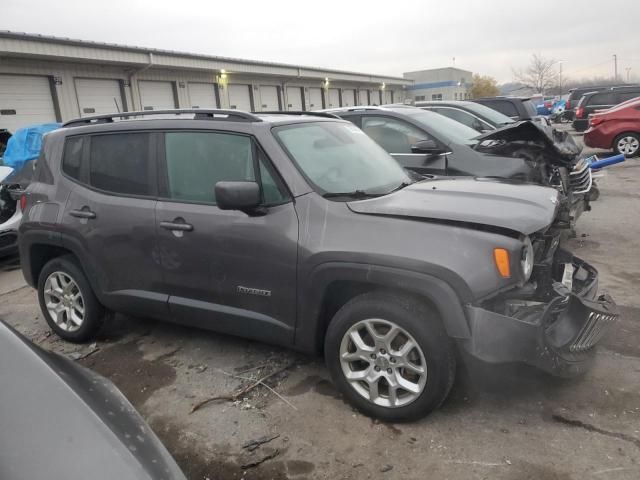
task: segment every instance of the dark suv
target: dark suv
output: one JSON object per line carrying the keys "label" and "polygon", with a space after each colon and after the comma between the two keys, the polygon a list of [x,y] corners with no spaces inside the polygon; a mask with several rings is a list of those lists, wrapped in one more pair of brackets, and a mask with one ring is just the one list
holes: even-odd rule
{"label": "dark suv", "polygon": [[479,133],[484,133],[512,124],[516,121],[498,111],[481,104],[469,101],[420,101],[413,104],[418,108],[435,112],[450,118],[475,130]]}
{"label": "dark suv", "polygon": [[589,115],[599,110],[606,110],[614,106],[635,98],[640,97],[640,85],[636,86],[612,87],[605,90],[590,92],[583,95],[577,105],[575,112],[575,118],[573,122],[573,128],[577,131],[581,132],[587,130],[589,123]]}
{"label": "dark suv", "polygon": [[42,313],[52,329],[65,340],[84,341],[96,333],[107,310],[167,320],[287,346],[309,353],[323,352],[333,380],[348,399],[368,414],[391,420],[416,418],[441,405],[454,381],[457,348],[488,362],[523,361],[559,375],[577,374],[586,368],[603,333],[616,317],[615,306],[608,297],[597,297],[597,271],[558,247],[559,234],[553,226],[559,194],[551,188],[469,179],[415,180],[356,126],[328,115],[250,114],[234,110],[142,112],[78,119],[47,135],[33,181],[27,188],[24,218],[19,231],[22,268],[28,283],[37,288]]}
{"label": "dark suv", "polygon": [[475,130],[460,122],[436,113],[411,106],[392,105],[381,107],[352,107],[326,110],[356,124],[397,160],[404,167],[423,175],[468,176],[502,178],[514,181],[535,183],[554,187],[563,192],[559,215],[566,227],[573,227],[583,211],[589,210],[589,202],[592,180],[589,164],[577,157],[581,150],[568,133],[562,132],[527,121],[511,123],[481,135]]}
{"label": "dark suv", "polygon": [[588,93],[601,91],[609,89],[613,87],[619,87],[634,86],[629,84],[620,84],[618,85],[606,85],[581,87],[570,89],[569,94],[565,106],[564,118],[569,121],[573,121],[575,117],[575,110],[582,96]]}
{"label": "dark suv", "polygon": [[538,115],[537,110],[535,106],[529,97],[497,96],[499,97],[488,97],[473,99],[472,102],[487,106],[509,117],[514,120],[531,120],[547,123],[542,117]]}

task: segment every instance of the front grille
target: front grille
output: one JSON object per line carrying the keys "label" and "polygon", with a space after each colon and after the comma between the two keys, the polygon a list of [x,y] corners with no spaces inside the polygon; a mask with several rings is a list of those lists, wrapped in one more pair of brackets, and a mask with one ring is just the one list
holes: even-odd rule
{"label": "front grille", "polygon": [[570,352],[580,352],[585,351],[595,346],[607,330],[609,325],[616,321],[617,315],[611,314],[597,313],[593,311],[589,313],[588,319],[579,335],[570,347]]}
{"label": "front grille", "polygon": [[573,193],[587,193],[591,189],[592,183],[591,169],[589,162],[583,159],[578,163],[570,173],[570,185]]}

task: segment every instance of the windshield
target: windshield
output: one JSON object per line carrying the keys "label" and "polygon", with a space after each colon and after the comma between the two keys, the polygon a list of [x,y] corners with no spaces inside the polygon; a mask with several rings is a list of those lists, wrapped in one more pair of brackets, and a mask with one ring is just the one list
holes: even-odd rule
{"label": "windshield", "polygon": [[426,127],[427,131],[447,143],[454,143],[466,145],[473,145],[477,143],[475,139],[479,134],[477,131],[463,124],[442,115],[432,112],[416,109],[416,111],[406,112],[413,119]]}
{"label": "windshield", "polygon": [[311,183],[323,193],[335,193],[361,191],[370,194],[384,194],[404,184],[412,183],[410,177],[395,160],[357,127],[349,123],[327,122],[316,122],[282,126],[273,129],[275,135],[292,159]]}
{"label": "windshield", "polygon": [[506,125],[506,124],[515,123],[513,119],[507,116],[502,113],[495,110],[484,105],[475,103],[471,103],[467,108],[477,114],[480,115],[486,119],[491,123],[497,126]]}

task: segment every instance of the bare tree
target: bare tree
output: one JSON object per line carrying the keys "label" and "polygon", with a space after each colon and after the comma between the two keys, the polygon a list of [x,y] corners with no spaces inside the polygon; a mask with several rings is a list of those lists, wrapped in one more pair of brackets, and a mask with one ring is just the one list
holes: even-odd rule
{"label": "bare tree", "polygon": [[533,54],[530,63],[524,70],[520,69],[511,69],[516,80],[528,87],[533,89],[538,93],[543,93],[548,89],[558,85],[559,76],[555,66],[558,62],[552,58],[546,58],[538,54]]}

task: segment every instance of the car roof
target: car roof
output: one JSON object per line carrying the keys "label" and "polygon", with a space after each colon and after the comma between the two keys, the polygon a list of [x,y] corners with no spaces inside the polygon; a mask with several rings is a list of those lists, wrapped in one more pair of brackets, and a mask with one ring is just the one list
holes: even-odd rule
{"label": "car roof", "polygon": [[513,100],[526,101],[531,99],[531,97],[525,96],[497,96],[493,97],[482,97],[474,100]]}
{"label": "car roof", "polygon": [[361,106],[343,107],[321,110],[320,112],[324,113],[337,114],[349,112],[376,111],[400,113],[405,113],[408,111],[412,111],[421,110],[417,107],[412,105],[398,104],[387,104],[389,105],[375,106],[367,106],[365,105]]}
{"label": "car roof", "polygon": [[447,105],[451,105],[471,108],[475,108],[477,105],[477,103],[471,101],[457,100],[433,100],[429,101],[421,101],[415,102],[415,106],[419,107],[422,106]]}
{"label": "car roof", "polygon": [[271,112],[253,113],[237,110],[211,109],[174,109],[169,110],[126,112],[84,117],[68,121],[62,125],[63,129],[73,129],[80,126],[84,130],[113,130],[116,124],[119,130],[126,129],[136,130],[149,127],[158,128],[162,127],[179,128],[188,124],[191,129],[194,121],[203,123],[199,126],[205,128],[215,128],[216,123],[222,122],[227,125],[232,124],[274,125],[323,121],[341,121],[338,117],[329,113],[317,112]]}

